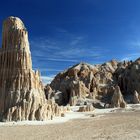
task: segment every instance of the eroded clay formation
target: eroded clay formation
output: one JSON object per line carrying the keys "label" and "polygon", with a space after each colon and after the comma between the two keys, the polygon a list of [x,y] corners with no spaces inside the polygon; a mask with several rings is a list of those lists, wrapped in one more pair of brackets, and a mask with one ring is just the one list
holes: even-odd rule
{"label": "eroded clay formation", "polygon": [[[59,97],[58,104],[65,104],[76,105],[79,98],[86,98],[93,99],[93,100],[97,98],[100,100],[104,97],[104,98],[110,94],[113,94],[114,92],[114,87],[116,83],[114,80],[113,74],[116,70],[118,67],[118,62],[114,60],[111,61],[106,63],[102,65],[92,65],[85,63],[81,63],[74,66],[65,71],[58,74],[51,83],[50,86],[50,88],[52,88],[50,92],[60,91]],[[45,92],[48,93],[48,90]]]}
{"label": "eroded clay formation", "polygon": [[[69,104],[72,105],[80,105],[79,100],[82,102],[84,100],[85,102],[88,98],[93,100],[92,104],[96,107],[101,107],[99,108],[108,107],[126,107],[126,103],[139,103],[140,101],[140,86],[139,82],[140,78],[139,74],[140,72],[140,61],[139,59],[134,62],[129,61],[127,62],[118,62],[114,60],[111,61],[100,65],[92,65],[85,63],[81,63],[74,66],[65,71],[58,74],[51,83],[50,86],[49,95],[53,94],[56,98],[56,102],[61,105]],[[48,92],[48,90],[46,90],[46,95]],[[101,103],[105,104],[103,105],[99,104]]]}
{"label": "eroded clay formation", "polygon": [[33,71],[32,68],[32,63],[30,49],[28,39],[28,33],[23,23],[19,18],[15,17],[9,17],[3,22],[2,41],[2,47],[0,50],[0,116],[1,120],[11,121],[13,120],[17,121],[18,120],[44,120],[51,119],[55,116],[59,116],[61,114],[61,110],[52,98],[52,100],[46,100],[46,98],[44,92],[44,88],[42,83],[40,79],[40,75],[39,71]]}

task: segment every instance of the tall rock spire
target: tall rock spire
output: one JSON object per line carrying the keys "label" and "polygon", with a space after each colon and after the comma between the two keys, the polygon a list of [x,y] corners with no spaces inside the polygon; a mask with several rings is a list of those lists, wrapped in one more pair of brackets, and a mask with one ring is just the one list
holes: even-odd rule
{"label": "tall rock spire", "polygon": [[[2,37],[3,35],[2,42],[2,47],[3,51],[7,51],[7,52],[9,56],[5,61],[6,61],[4,67],[8,67],[8,64],[11,65],[10,63],[12,63],[11,69],[12,68],[17,68],[32,69],[31,55],[30,52],[28,38],[28,33],[23,23],[19,18],[15,17],[8,17],[3,23],[3,30]],[[13,52],[15,52],[15,56],[14,54]],[[12,55],[11,53],[13,53],[13,57]]]}
{"label": "tall rock spire", "polygon": [[59,112],[55,112],[53,111],[58,110],[58,106],[54,103],[49,104],[45,97],[44,88],[42,83],[40,79],[40,75],[38,71],[34,72],[32,69],[32,65],[31,56],[28,39],[28,33],[23,23],[19,18],[15,17],[9,17],[3,22],[2,43],[2,47],[0,50],[0,116],[2,120],[5,119],[9,121],[14,120],[44,120],[52,118],[53,114],[54,115]]}

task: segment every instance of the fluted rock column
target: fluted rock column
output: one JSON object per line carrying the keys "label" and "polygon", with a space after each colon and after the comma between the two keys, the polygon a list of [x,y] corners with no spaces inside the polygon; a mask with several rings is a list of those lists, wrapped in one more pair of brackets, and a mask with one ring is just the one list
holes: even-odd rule
{"label": "fluted rock column", "polygon": [[[9,17],[3,22],[2,41],[2,47],[0,50],[0,116],[3,121],[4,119],[8,121],[15,120],[44,120],[49,119],[49,116],[51,116],[55,114],[54,110],[55,106],[55,104],[48,104],[48,102],[45,97],[44,88],[42,83],[40,79],[40,75],[38,71],[36,72],[35,73],[32,69],[32,63],[31,56],[28,39],[28,33],[23,23],[19,18],[15,17]],[[43,110],[44,112],[40,111]]]}

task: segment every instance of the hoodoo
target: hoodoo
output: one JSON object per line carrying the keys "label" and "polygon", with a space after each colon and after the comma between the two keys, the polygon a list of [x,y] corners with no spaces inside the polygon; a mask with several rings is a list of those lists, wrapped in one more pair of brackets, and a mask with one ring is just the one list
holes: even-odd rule
{"label": "hoodoo", "polygon": [[9,17],[3,22],[2,41],[2,47],[0,50],[0,114],[1,120],[11,121],[12,120],[41,120],[52,119],[52,117],[59,114],[60,112],[58,105],[51,101],[46,100],[44,92],[44,88],[42,83],[40,79],[40,75],[38,71],[34,72],[32,69],[32,63],[30,50],[28,38],[28,33],[23,23],[19,18],[15,17]]}

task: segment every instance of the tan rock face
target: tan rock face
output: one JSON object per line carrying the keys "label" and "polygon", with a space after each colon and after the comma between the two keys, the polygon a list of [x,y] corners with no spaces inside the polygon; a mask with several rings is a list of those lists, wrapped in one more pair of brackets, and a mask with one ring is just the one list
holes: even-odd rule
{"label": "tan rock face", "polygon": [[[123,61],[125,62],[118,62],[114,60],[113,60],[100,65],[92,65],[85,63],[81,63],[74,66],[58,74],[51,83],[50,86],[54,92],[54,95],[56,91],[60,91],[61,95],[62,95],[61,100],[58,104],[63,104],[78,105],[79,98],[82,102],[83,99],[89,101],[89,99],[94,100],[93,103],[100,102],[100,103],[104,103],[104,107],[109,107],[111,102],[112,102],[111,107],[125,107],[126,105],[123,98],[129,100],[127,101],[132,103],[133,102],[132,95],[136,89],[139,93],[140,91],[139,79],[140,67],[140,60],[136,60],[135,62],[127,61],[129,62]],[[111,101],[112,94],[113,96],[112,100]],[[126,96],[129,95],[128,99]],[[118,85],[117,87],[115,86]]]}
{"label": "tan rock face", "polygon": [[133,103],[137,104],[140,103],[140,96],[138,92],[136,91],[134,91]]}
{"label": "tan rock face", "polygon": [[111,100],[111,104],[110,107],[120,107],[125,108],[126,106],[126,102],[125,102],[121,92],[119,86],[116,86],[114,92],[113,96]]}
{"label": "tan rock face", "polygon": [[74,66],[65,71],[58,74],[54,79],[50,85],[53,90],[56,91],[58,90],[62,92],[63,98],[63,100],[61,99],[62,102],[59,104],[65,104],[69,103],[71,105],[75,105],[78,98],[86,98],[95,99],[97,95],[102,97],[107,95],[108,94],[112,94],[113,91],[111,87],[115,85],[113,74],[118,67],[117,66],[118,64],[119,63],[114,60],[111,61],[101,65],[92,65],[85,63],[81,63]]}
{"label": "tan rock face", "polygon": [[79,107],[78,113],[79,112],[87,112],[94,111],[96,109],[91,105],[85,105],[87,106],[83,106]]}
{"label": "tan rock face", "polygon": [[19,18],[15,17],[9,17],[3,22],[2,43],[2,47],[0,50],[0,115],[2,120],[8,120],[6,121],[17,120],[41,120],[52,119],[55,114],[59,114],[60,110],[58,106],[53,102],[47,101],[45,96],[44,89],[43,85],[40,79],[40,74],[37,70],[35,73],[32,69],[32,63],[31,56],[28,39],[28,33],[23,23]]}

